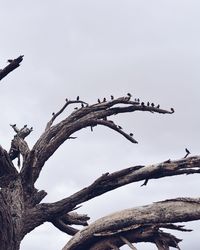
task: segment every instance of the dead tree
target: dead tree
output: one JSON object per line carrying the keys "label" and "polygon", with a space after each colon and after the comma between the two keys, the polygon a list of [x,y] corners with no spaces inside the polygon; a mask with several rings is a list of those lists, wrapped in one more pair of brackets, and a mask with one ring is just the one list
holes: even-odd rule
{"label": "dead tree", "polygon": [[[138,99],[132,100],[132,96],[129,92],[126,96],[116,98],[112,97],[108,100],[104,98],[91,105],[77,97],[73,100],[66,99],[62,108],[57,112],[53,114],[42,134],[31,150],[24,139],[34,130],[26,125],[20,129],[15,124],[11,126],[15,133],[9,153],[0,146],[0,236],[1,250],[18,250],[25,235],[29,233],[34,229],[45,222],[49,222],[62,231],[72,236],[71,240],[64,246],[63,250],[104,250],[117,249],[126,244],[132,249],[136,249],[132,243],[139,242],[153,242],[160,249],[178,248],[179,239],[172,235],[160,229],[164,228],[184,231],[188,231],[181,226],[173,223],[200,219],[200,199],[180,198],[158,202],[144,207],[125,210],[102,218],[88,225],[90,217],[73,211],[82,203],[127,184],[144,180],[144,186],[151,179],[155,179],[170,176],[200,173],[200,156],[188,157],[175,161],[168,160],[159,164],[145,166],[141,165],[128,168],[112,173],[105,173],[90,185],[68,197],[53,203],[42,203],[43,198],[47,195],[46,191],[36,189],[35,184],[46,162],[65,141],[75,139],[74,133],[88,126],[92,131],[95,126],[102,125],[114,130],[133,143],[138,143],[131,133],[125,132],[122,127],[112,121],[112,116],[124,113],[131,113],[137,111],[143,111],[162,114],[172,114],[174,110],[169,111],[153,104],[146,104]],[[56,123],[56,118],[68,108],[76,103],[76,109],[60,122]],[[15,60],[22,60],[23,56],[13,60],[9,60],[10,64],[15,64],[11,68],[18,65]],[[80,225],[85,226],[83,230],[76,229],[73,225]],[[19,170],[12,161],[17,157]],[[1,80],[6,75],[0,73]]]}

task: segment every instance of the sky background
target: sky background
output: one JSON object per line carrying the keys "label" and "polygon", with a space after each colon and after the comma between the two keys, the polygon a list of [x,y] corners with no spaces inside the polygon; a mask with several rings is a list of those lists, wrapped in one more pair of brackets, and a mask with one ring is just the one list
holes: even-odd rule
{"label": "sky background", "polygon": [[[1,145],[8,150],[14,134],[9,124],[16,123],[19,127],[24,125],[33,126],[34,130],[27,140],[31,148],[44,129],[47,122],[51,117],[51,113],[59,110],[66,98],[73,99],[78,95],[83,100],[92,104],[99,98],[109,98],[111,93],[116,97],[125,96],[127,92],[131,92],[134,98],[139,98],[145,102],[149,101],[169,110],[173,106],[176,112],[172,115],[153,114],[142,112],[119,115],[113,119],[128,132],[133,132],[138,144],[133,144],[117,133],[104,127],[95,127],[93,134],[89,128],[76,133],[78,139],[64,143],[46,164],[36,184],[38,189],[45,189],[49,194],[43,201],[52,202],[68,196],[88,185],[103,173],[115,171],[139,164],[148,164],[160,162],[169,159],[179,159],[185,155],[185,146],[189,149],[193,155],[199,154],[200,126],[199,110],[200,102],[200,14],[200,2],[192,0],[154,0],[150,1],[118,0],[74,0],[12,1],[1,1],[0,16],[1,39],[0,44],[0,65],[5,68],[7,59],[25,55],[22,65],[0,82],[1,125],[0,130]],[[108,193],[84,204],[77,212],[89,214],[91,221],[108,214],[123,209],[151,203],[155,201],[184,196],[199,197],[199,175],[194,176],[182,176],[149,181],[148,186],[140,187],[141,183],[135,183]],[[69,238],[49,223],[45,223],[26,236],[21,245],[21,250],[61,250]],[[186,250],[198,250],[200,245],[199,232],[200,228],[199,221],[186,224],[195,231],[191,233],[174,233],[185,240],[179,245]],[[156,249],[150,245],[136,244],[137,249]],[[60,117],[65,117],[70,113],[70,109]]]}

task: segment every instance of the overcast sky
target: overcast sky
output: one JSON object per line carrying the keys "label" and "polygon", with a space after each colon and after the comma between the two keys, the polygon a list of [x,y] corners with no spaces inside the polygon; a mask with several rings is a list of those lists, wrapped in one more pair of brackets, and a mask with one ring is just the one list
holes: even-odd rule
{"label": "overcast sky", "polygon": [[[200,2],[192,0],[156,0],[148,1],[122,0],[73,0],[13,1],[1,1],[0,16],[1,37],[0,44],[0,65],[5,66],[6,60],[24,54],[23,65],[0,82],[1,129],[0,129],[1,145],[8,150],[14,133],[8,124],[15,123],[20,127],[26,124],[34,127],[34,132],[26,139],[31,147],[44,129],[46,123],[51,117],[51,113],[57,111],[63,104],[66,97],[72,99],[79,95],[84,100],[90,103],[96,102],[97,98],[109,97],[111,93],[116,97],[124,96],[128,92],[145,102],[149,101],[169,110],[173,106],[176,112],[172,115],[141,113],[124,114],[114,118],[127,132],[133,132],[138,144],[132,144],[123,137],[107,128],[99,127],[95,128],[92,134],[88,128],[77,133],[78,139],[63,144],[45,166],[37,183],[37,189],[44,189],[49,193],[44,201],[55,201],[70,195],[89,184],[103,173],[115,171],[138,164],[150,164],[170,159],[177,159],[184,156],[186,147],[194,154],[199,154],[200,126],[199,110],[200,104],[200,14]],[[147,204],[159,200],[183,196],[199,197],[199,176],[168,178],[149,182],[146,187],[140,187],[141,183],[132,184],[106,194],[83,205],[79,212],[88,214],[92,221],[109,213],[122,209]],[[66,244],[68,237],[47,222],[26,236],[21,246],[21,250],[59,250]],[[192,233],[175,234],[185,241],[179,245],[184,249],[198,250],[200,245],[199,233],[200,227],[198,222],[187,225],[196,231]],[[138,249],[155,249],[151,246],[137,245]]]}

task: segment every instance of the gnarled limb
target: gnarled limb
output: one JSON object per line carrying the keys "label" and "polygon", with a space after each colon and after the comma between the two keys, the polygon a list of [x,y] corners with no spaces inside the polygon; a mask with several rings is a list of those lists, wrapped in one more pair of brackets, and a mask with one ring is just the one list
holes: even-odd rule
{"label": "gnarled limb", "polygon": [[66,213],[72,210],[76,206],[84,202],[100,195],[109,191],[131,183],[140,181],[146,179],[155,179],[170,176],[174,176],[183,174],[187,174],[200,173],[200,155],[195,157],[191,157],[184,159],[174,161],[159,163],[159,164],[144,166],[137,166],[129,168],[109,174],[109,173],[104,174],[93,183],[89,186],[70,196],[57,202],[49,204],[41,204],[41,206],[45,206],[49,213],[53,215],[62,213]]}
{"label": "gnarled limb", "polygon": [[[153,165],[141,166],[137,166],[121,170],[110,174],[106,173],[96,180],[89,186],[66,198],[56,202],[52,203],[42,203],[37,205],[37,207],[30,211],[29,217],[33,222],[31,225],[30,231],[34,229],[37,226],[47,221],[57,220],[61,218],[74,209],[78,205],[102,194],[133,182],[141,181],[147,179],[155,179],[169,176],[173,176],[183,174],[187,174],[200,173],[200,156],[196,156],[194,157],[190,157],[174,161],[167,161],[157,164]],[[34,219],[34,215],[38,217],[37,219]]]}
{"label": "gnarled limb", "polygon": [[12,60],[8,60],[9,64],[4,68],[0,70],[0,80],[1,80],[7,75],[18,67],[19,67],[21,62],[22,62],[23,58],[23,55],[22,55],[17,58]]}
{"label": "gnarled limb", "polygon": [[[166,228],[169,228],[168,223],[185,222],[200,219],[200,198],[195,199],[189,198],[179,198],[170,200],[153,203],[155,204],[130,209],[126,209],[112,214],[99,219],[80,231],[75,235],[72,238],[65,246],[62,250],[80,250],[82,249],[95,250],[99,249],[104,250],[109,249],[105,243],[110,241],[112,241],[118,248],[126,243],[119,237],[121,236],[126,237],[129,242],[140,242],[142,241],[153,242],[157,245],[158,249],[166,249],[171,246],[178,248],[178,243],[180,240],[170,234],[164,233],[160,231],[160,227],[164,228],[166,223]],[[170,223],[170,227],[175,230],[181,230],[181,226],[172,226]],[[102,248],[98,248],[100,244]]]}
{"label": "gnarled limb", "polygon": [[[123,135],[125,137],[130,141],[134,143],[138,143],[132,136],[132,134],[124,132],[116,125],[111,121],[106,121],[107,117],[118,114],[127,112],[142,111],[148,111],[153,113],[172,114],[173,112],[162,109],[155,107],[147,106],[142,103],[130,101],[130,97],[121,97],[110,101],[105,101],[101,103],[97,103],[92,105],[88,105],[84,106],[85,102],[79,100],[69,101],[67,100],[65,104],[57,113],[53,113],[53,117],[47,124],[45,131],[41,136],[32,149],[35,153],[35,157],[32,157],[31,164],[32,168],[28,169],[30,164],[25,163],[22,170],[22,177],[25,179],[28,171],[32,179],[32,184],[36,181],[44,164],[58,148],[62,143],[68,139],[72,138],[72,134],[86,127],[92,127],[100,124],[108,127]],[[80,103],[83,105],[81,107],[73,112],[66,118],[57,124],[53,126],[54,119],[63,112],[69,104],[73,104],[74,103]],[[127,105],[126,107],[119,105]],[[30,160],[27,161],[30,163]]]}

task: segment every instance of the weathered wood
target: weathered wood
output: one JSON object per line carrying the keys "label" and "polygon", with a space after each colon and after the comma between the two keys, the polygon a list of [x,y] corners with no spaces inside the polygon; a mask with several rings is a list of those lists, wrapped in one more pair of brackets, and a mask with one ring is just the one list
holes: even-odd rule
{"label": "weathered wood", "polygon": [[[129,209],[123,210],[119,212],[114,213],[99,219],[91,224],[87,227],[77,233],[65,246],[62,250],[75,250],[90,249],[94,250],[98,249],[98,243],[102,246],[101,241],[104,240],[114,239],[117,237],[127,235],[125,233],[132,234],[131,242],[137,242],[144,241],[145,229],[147,225],[147,232],[149,232],[148,224],[150,226],[152,225],[154,229],[159,228],[159,223],[171,223],[191,221],[200,219],[200,198],[195,199],[187,198],[179,198],[175,199],[169,200],[153,203],[155,204]],[[145,241],[153,242],[158,241],[158,237],[151,236],[149,239],[145,236]],[[119,247],[123,245],[121,240],[114,243]],[[144,235],[142,235],[140,231],[140,235],[138,235],[138,231],[143,229]],[[101,250],[107,249],[106,246],[105,248],[101,248]],[[130,237],[128,239],[130,242]]]}

